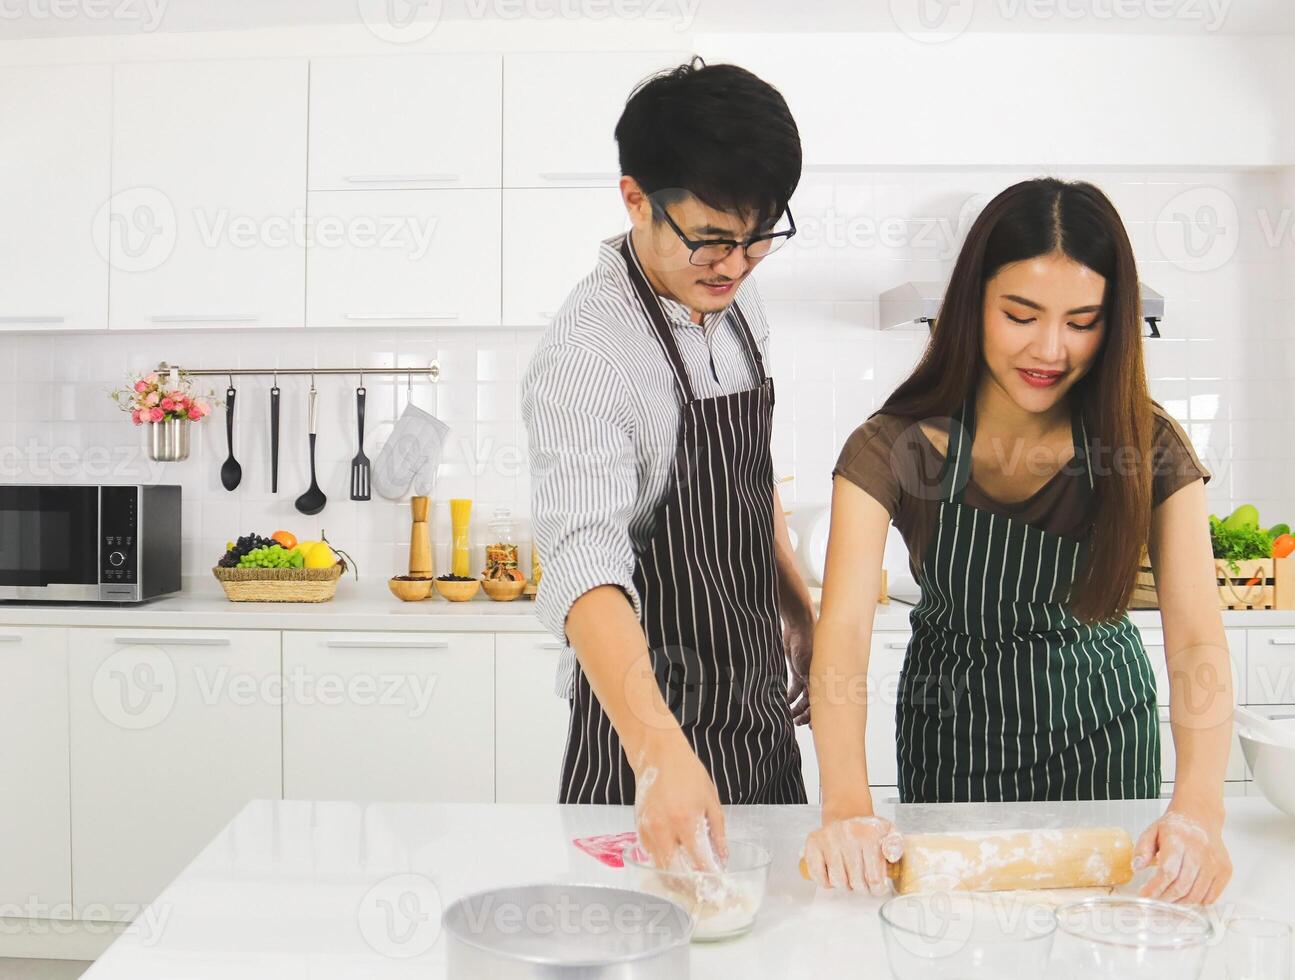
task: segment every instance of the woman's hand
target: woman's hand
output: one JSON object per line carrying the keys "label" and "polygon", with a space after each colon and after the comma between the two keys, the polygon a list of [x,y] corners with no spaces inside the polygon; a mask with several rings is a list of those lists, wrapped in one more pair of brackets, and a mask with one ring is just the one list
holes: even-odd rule
{"label": "woman's hand", "polygon": [[[635,821],[641,843],[658,867],[688,867],[704,871],[718,871],[727,855],[724,815],[715,785],[706,769],[684,739],[678,738],[643,754],[636,767]],[[676,862],[681,854],[687,860],[682,865]]]}
{"label": "woman's hand", "polygon": [[885,896],[891,887],[887,864],[897,862],[903,855],[903,838],[890,821],[869,814],[838,819],[826,818],[823,826],[810,834],[805,845],[804,858],[811,879],[821,887],[842,888],[857,891],[865,890],[877,897]]}
{"label": "woman's hand", "polygon": [[1144,897],[1185,904],[1213,904],[1224,889],[1232,876],[1232,863],[1222,839],[1222,821],[1173,806],[1141,835],[1134,849],[1133,867],[1136,872],[1151,865],[1159,869],[1138,893]]}

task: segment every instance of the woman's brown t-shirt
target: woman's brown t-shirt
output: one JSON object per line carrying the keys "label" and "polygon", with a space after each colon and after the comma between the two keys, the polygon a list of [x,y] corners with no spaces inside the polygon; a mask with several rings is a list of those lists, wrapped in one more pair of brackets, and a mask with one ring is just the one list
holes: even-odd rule
{"label": "woman's brown t-shirt", "polygon": [[[906,542],[914,575],[918,575],[930,536],[937,523],[940,498],[939,487],[944,457],[914,420],[879,413],[857,428],[848,439],[833,471],[863,489],[886,509]],[[1086,535],[1091,522],[1090,496],[1086,469],[1072,459],[1032,496],[1017,503],[1005,503],[989,497],[972,478],[965,488],[964,501],[968,506],[1018,520],[1052,534],[1078,539]],[[1181,488],[1197,480],[1211,478],[1179,424],[1158,405],[1154,406],[1153,442],[1153,505],[1158,505]],[[930,420],[927,426],[947,432],[947,421]],[[1090,450],[1095,468],[1100,466],[1101,455]]]}

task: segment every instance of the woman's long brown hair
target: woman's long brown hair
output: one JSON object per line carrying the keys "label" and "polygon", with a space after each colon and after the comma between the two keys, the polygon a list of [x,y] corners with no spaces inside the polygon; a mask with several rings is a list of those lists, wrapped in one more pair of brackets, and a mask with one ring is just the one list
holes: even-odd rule
{"label": "woman's long brown hair", "polygon": [[1058,251],[1103,276],[1106,335],[1096,363],[1068,395],[1084,414],[1092,454],[1095,488],[1087,561],[1069,603],[1073,614],[1090,623],[1114,619],[1128,609],[1143,549],[1149,537],[1152,506],[1152,403],[1146,384],[1142,347],[1140,291],[1133,253],[1125,228],[1109,199],[1092,184],[1044,178],[1014,184],[993,199],[973,223],[958,258],[928,345],[916,369],[892,394],[880,411],[914,420],[952,415],[977,391],[985,367],[983,357],[983,303],[986,284],[1005,265]]}

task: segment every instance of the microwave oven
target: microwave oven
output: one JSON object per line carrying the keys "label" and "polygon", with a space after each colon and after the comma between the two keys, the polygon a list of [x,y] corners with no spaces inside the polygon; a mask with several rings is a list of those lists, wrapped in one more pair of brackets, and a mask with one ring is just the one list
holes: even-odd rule
{"label": "microwave oven", "polygon": [[139,602],[181,589],[181,488],[177,485],[132,485],[0,484],[0,600],[53,601]]}

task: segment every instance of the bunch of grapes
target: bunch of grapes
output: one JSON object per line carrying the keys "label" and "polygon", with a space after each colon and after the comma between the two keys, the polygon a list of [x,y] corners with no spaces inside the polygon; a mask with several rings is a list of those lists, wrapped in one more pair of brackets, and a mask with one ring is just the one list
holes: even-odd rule
{"label": "bunch of grapes", "polygon": [[238,567],[265,568],[299,568],[304,567],[304,557],[298,549],[287,550],[277,543],[273,543],[268,546],[254,548],[239,559]]}
{"label": "bunch of grapes", "polygon": [[254,533],[240,537],[234,542],[230,544],[224,556],[219,560],[218,565],[225,568],[231,568],[240,567],[241,559],[255,549],[262,548],[278,544],[271,539]]}

